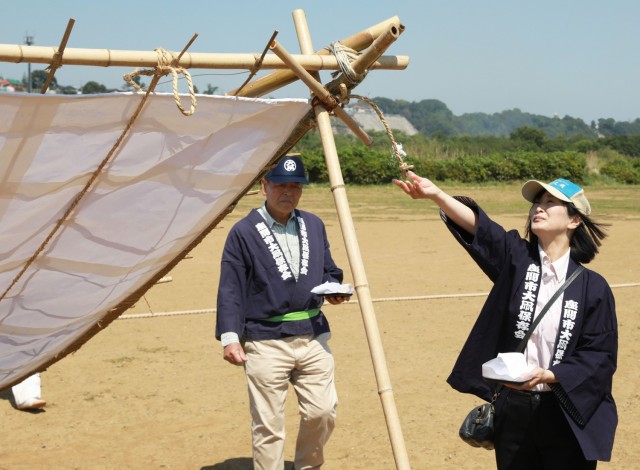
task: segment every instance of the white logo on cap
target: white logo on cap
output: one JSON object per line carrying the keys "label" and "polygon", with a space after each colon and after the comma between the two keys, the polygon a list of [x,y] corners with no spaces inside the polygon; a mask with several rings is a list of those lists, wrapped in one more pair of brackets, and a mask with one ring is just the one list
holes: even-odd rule
{"label": "white logo on cap", "polygon": [[290,159],[291,160],[286,160],[283,165],[283,167],[286,171],[291,172],[295,171],[296,169],[296,165],[295,161]]}

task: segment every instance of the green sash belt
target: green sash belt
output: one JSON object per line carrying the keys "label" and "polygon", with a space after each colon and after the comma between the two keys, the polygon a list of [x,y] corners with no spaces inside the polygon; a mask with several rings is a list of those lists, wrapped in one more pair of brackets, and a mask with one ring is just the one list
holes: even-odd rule
{"label": "green sash belt", "polygon": [[312,309],[311,310],[290,312],[285,314],[274,316],[264,319],[266,321],[272,322],[276,322],[297,321],[311,318],[317,316],[320,312],[320,308]]}

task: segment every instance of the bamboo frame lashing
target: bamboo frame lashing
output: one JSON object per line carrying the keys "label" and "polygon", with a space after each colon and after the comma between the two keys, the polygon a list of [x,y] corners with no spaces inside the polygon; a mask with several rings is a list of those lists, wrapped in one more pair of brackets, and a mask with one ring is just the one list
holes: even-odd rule
{"label": "bamboo frame lashing", "polygon": [[[316,126],[316,120],[314,111],[312,109],[300,122],[292,132],[289,139],[282,145],[283,152],[279,153],[284,156],[284,151],[293,147],[307,131]],[[386,40],[379,37],[392,28],[397,28],[399,33],[405,29],[399,22],[394,22],[386,21],[377,26],[376,35],[369,43],[369,47],[373,47],[377,50],[383,50],[388,47],[393,41]],[[368,60],[369,54],[362,54],[350,65],[356,70],[360,70],[370,68],[372,64]],[[325,88],[335,95],[342,95],[343,85],[346,86],[341,80],[342,76],[327,84]],[[275,80],[280,80],[277,86],[284,86],[282,81],[286,80],[286,76],[283,77],[278,73],[283,71],[278,71],[268,75],[273,75]],[[387,37],[393,40],[399,36],[392,34]],[[290,70],[287,72],[295,77],[295,73]],[[387,30],[380,29],[382,24]],[[272,88],[276,84],[270,84]],[[247,96],[246,92],[241,96]],[[300,56],[304,58],[309,56]],[[349,87],[353,88],[354,84]],[[288,80],[289,83],[293,80]]]}
{"label": "bamboo frame lashing", "polygon": [[[288,68],[283,70],[278,70],[259,78],[248,86],[240,96],[251,97],[259,97],[296,81],[296,75]],[[360,51],[370,46],[374,40],[388,28],[390,24],[400,24],[399,17],[395,16],[339,41],[342,44],[357,51]],[[323,57],[329,56],[330,52],[327,47],[314,53]],[[398,61],[402,62],[402,57],[397,57]],[[406,66],[401,64],[401,68],[406,68]],[[228,93],[233,94],[235,90]],[[297,20],[294,15],[294,22]]]}
{"label": "bamboo frame lashing", "polygon": [[[362,49],[365,42],[370,48],[387,29],[397,27],[400,32],[405,29],[400,24],[398,17],[394,17],[367,30],[351,37],[343,41],[344,44],[356,49]],[[283,157],[310,129],[317,127],[315,111],[311,109],[292,131],[289,137],[275,153]],[[295,77],[295,73],[290,70],[285,71],[279,70],[267,75],[275,83],[264,84],[254,87],[250,84],[251,90],[245,91],[241,96],[259,96],[256,90],[268,88],[275,89],[280,87],[297,79],[289,80],[288,75]],[[341,76],[324,86],[331,94],[343,96],[343,89],[347,86],[340,82]],[[371,68],[373,64],[365,62],[368,55],[364,54],[357,57],[351,65],[357,67]],[[402,66],[403,56],[390,56],[398,60]],[[323,55],[322,61],[330,59]],[[255,84],[263,79],[263,77],[253,82]],[[303,55],[295,58],[304,57],[309,57],[309,55]],[[380,48],[381,44],[379,42],[375,48]],[[312,70],[324,70],[328,67]],[[282,76],[281,72],[286,72],[287,75]],[[306,67],[304,63],[299,64]],[[389,42],[386,47],[390,46]],[[252,91],[257,93],[249,93]]]}
{"label": "bamboo frame lashing", "polygon": [[344,111],[330,93],[301,66],[292,57],[275,39],[271,44],[270,48],[282,61],[289,65],[293,72],[309,87],[316,97],[322,102],[324,106],[332,111],[369,147],[374,141],[359,125],[359,124]]}
{"label": "bamboo frame lashing", "polygon": [[[354,73],[358,75],[365,74],[372,63],[382,56],[382,55],[399,36],[404,30],[404,25],[391,23],[387,29],[379,35],[363,53],[358,56],[350,65]],[[334,86],[339,87],[343,82],[348,88],[352,88],[356,84],[351,84],[343,73],[326,86],[330,89]]]}
{"label": "bamboo frame lashing", "polygon": [[41,90],[41,94],[45,94],[54,77],[55,73],[62,65],[62,58],[69,38],[75,22],[74,18],[70,18],[66,29],[58,49],[54,55],[53,59],[49,67],[49,72],[44,84]]}

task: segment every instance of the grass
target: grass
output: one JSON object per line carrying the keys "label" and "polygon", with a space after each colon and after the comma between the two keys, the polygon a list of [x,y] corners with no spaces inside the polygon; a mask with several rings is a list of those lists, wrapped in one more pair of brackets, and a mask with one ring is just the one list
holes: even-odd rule
{"label": "grass", "polygon": [[[438,213],[433,204],[427,201],[414,201],[393,184],[377,186],[346,186],[346,194],[353,220],[398,219],[410,219],[418,217],[438,217]],[[453,195],[464,195],[474,198],[485,211],[492,215],[525,215],[531,205],[520,194],[521,183],[497,183],[477,185],[454,183],[437,183],[441,188]],[[597,220],[607,221],[620,217],[627,219],[640,218],[640,187],[627,185],[595,185],[584,188],[593,210],[592,216]],[[312,212],[325,219],[336,217],[336,208],[331,190],[329,185],[312,184],[305,187],[299,207]],[[259,206],[263,201],[263,197],[259,192],[257,195],[247,196],[242,199],[233,214],[237,217],[244,216],[250,208]]]}

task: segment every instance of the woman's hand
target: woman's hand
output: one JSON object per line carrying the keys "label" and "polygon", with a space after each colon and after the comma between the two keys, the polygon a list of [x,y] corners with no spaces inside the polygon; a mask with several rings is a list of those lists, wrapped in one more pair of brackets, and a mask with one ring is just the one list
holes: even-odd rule
{"label": "woman's hand", "polygon": [[549,370],[540,368],[537,368],[530,372],[531,378],[526,382],[522,384],[515,384],[511,383],[507,384],[505,383],[504,385],[514,389],[521,390],[530,390],[537,385],[542,384],[556,383],[557,381],[553,372]]}
{"label": "woman's hand", "polygon": [[432,182],[429,179],[420,177],[411,171],[407,171],[408,180],[404,181],[393,179],[392,182],[402,189],[407,194],[414,199],[433,199],[436,195],[440,193],[440,189]]}
{"label": "woman's hand", "polygon": [[404,182],[393,178],[392,182],[400,188],[413,199],[428,199],[433,201],[446,215],[450,219],[465,231],[471,235],[475,235],[478,221],[476,213],[471,209],[458,200],[452,197],[443,191],[427,178],[422,178],[411,171],[407,171],[408,180]]}

